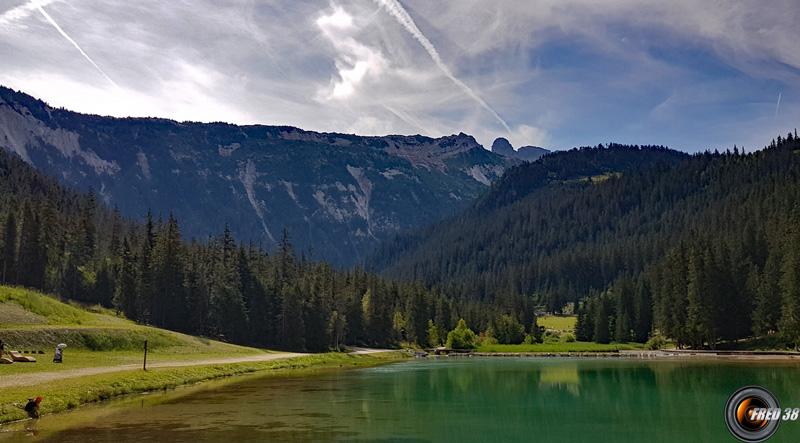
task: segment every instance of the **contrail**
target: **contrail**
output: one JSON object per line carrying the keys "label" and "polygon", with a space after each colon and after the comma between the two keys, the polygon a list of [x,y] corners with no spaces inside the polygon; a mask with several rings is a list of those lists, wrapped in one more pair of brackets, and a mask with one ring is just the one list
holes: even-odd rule
{"label": "contrail", "polygon": [[56,22],[45,10],[38,0],[32,0],[32,3],[51,25],[67,40],[73,45],[92,66],[116,88],[120,88],[89,56],[78,44],[78,43],[71,38]]}
{"label": "contrail", "polygon": [[420,43],[440,70],[453,82],[462,89],[465,93],[496,118],[510,134],[511,130],[505,120],[476,93],[470,87],[464,83],[454,75],[443,61],[435,47],[421,31],[417,26],[412,18],[398,0],[373,0],[380,6],[384,8]]}
{"label": "contrail", "polygon": [[782,92],[779,92],[779,93],[776,105],[775,114],[775,118],[777,118],[779,112],[780,104],[781,104]]}

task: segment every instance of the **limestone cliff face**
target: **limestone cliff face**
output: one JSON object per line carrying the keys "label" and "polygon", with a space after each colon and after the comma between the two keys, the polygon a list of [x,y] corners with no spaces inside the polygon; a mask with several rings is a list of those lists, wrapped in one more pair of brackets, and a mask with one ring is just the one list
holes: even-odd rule
{"label": "limestone cliff face", "polygon": [[14,152],[30,164],[80,190],[93,189],[107,204],[117,206],[127,216],[140,217],[149,209],[165,217],[171,211],[179,218],[186,238],[202,238],[220,232],[227,223],[238,238],[271,246],[286,227],[296,248],[341,265],[359,262],[376,243],[397,231],[428,224],[465,207],[503,173],[506,167],[519,161],[488,152],[469,135],[459,134],[435,139],[421,136],[366,137],[344,134],[310,132],[291,127],[261,126],[239,126],[220,123],[205,124],[144,118],[123,119],[85,115],[51,107],[27,95],[0,87],[0,148]]}

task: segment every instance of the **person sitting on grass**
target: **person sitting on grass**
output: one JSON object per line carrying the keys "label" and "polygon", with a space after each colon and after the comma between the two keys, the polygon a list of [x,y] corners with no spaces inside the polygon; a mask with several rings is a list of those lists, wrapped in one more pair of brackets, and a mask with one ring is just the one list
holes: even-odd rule
{"label": "person sitting on grass", "polygon": [[35,398],[29,398],[27,403],[23,408],[28,415],[29,418],[34,419],[38,419],[40,415],[39,410],[39,406],[43,398],[39,396]]}
{"label": "person sitting on grass", "polygon": [[63,361],[63,348],[59,346],[56,346],[53,361],[55,363],[62,363]]}

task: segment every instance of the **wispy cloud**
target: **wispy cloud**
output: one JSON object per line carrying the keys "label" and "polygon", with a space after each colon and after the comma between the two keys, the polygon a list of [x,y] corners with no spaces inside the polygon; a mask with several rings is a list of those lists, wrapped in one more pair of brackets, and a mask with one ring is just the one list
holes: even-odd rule
{"label": "wispy cloud", "polygon": [[78,43],[67,34],[52,17],[49,13],[46,12],[42,4],[39,0],[30,0],[33,5],[44,17],[67,41],[72,44],[89,63],[110,83],[116,88],[118,88],[118,86],[98,65],[78,44]]}
{"label": "wispy cloud", "polygon": [[[534,144],[557,148],[611,141],[667,144],[692,150],[755,143],[793,126],[800,117],[800,55],[796,48],[800,35],[800,4],[795,0],[777,0],[769,9],[754,0],[642,2],[638,0],[553,0],[488,2],[484,0],[332,0],[321,2],[235,0],[182,2],[105,0],[0,0],[0,84],[23,90],[56,105],[84,112],[247,123],[286,124],[321,131],[355,131],[372,135],[388,132],[439,136],[464,131],[488,147],[496,136],[506,136],[516,146]],[[765,103],[764,90],[781,91],[779,103]]]}
{"label": "wispy cloud", "polygon": [[511,129],[504,119],[483,99],[469,86],[453,74],[449,67],[445,64],[436,48],[417,26],[415,22],[398,0],[373,0],[388,11],[422,46],[440,70],[454,83],[483,108],[487,111],[510,133]]}
{"label": "wispy cloud", "polygon": [[775,118],[777,118],[780,110],[781,101],[782,97],[782,92],[779,92],[776,105],[775,114]]}

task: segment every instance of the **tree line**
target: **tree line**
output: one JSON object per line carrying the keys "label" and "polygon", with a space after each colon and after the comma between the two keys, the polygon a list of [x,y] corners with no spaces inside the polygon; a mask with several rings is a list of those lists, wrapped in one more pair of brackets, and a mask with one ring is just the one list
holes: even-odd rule
{"label": "tree line", "polygon": [[0,151],[0,283],[37,289],[72,301],[109,307],[137,322],[238,343],[294,350],[323,351],[353,344],[388,346],[407,341],[430,347],[443,344],[461,316],[476,324],[487,323],[497,312],[490,306],[469,302],[463,304],[419,284],[392,281],[360,269],[338,270],[323,262],[313,262],[293,250],[287,230],[278,244],[268,250],[255,245],[237,242],[226,227],[220,234],[201,241],[182,238],[178,220],[169,213],[165,220],[148,213],[141,224],[125,218],[115,209],[107,208],[93,192],[83,194],[66,189],[53,179],[33,169],[15,155]]}

